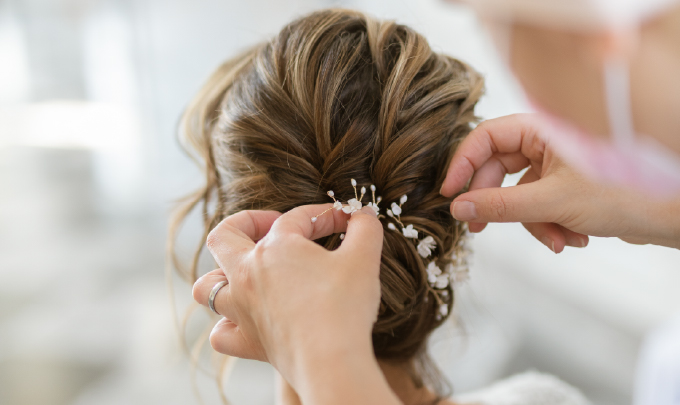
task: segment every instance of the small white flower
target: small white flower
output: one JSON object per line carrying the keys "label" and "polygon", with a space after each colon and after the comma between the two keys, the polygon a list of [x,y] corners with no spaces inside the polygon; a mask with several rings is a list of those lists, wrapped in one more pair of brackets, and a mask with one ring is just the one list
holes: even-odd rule
{"label": "small white flower", "polygon": [[314,223],[317,221],[317,217],[316,216],[311,218],[311,222]]}
{"label": "small white flower", "polygon": [[370,185],[370,188],[373,193],[374,191],[375,193],[376,189],[375,185],[371,184],[373,185]]}
{"label": "small white flower", "polygon": [[414,226],[410,224],[404,228],[402,228],[402,231],[405,237],[409,238],[413,238],[417,239],[418,237],[418,231],[412,227]]}
{"label": "small white flower", "polygon": [[389,217],[393,217],[394,215],[392,211],[393,210],[387,209],[387,214]]}
{"label": "small white flower", "polygon": [[443,317],[447,316],[448,314],[448,305],[446,304],[441,304],[439,308],[439,314]]}
{"label": "small white flower", "polygon": [[351,180],[351,184],[354,188],[357,184],[356,180],[352,178]]}
{"label": "small white flower", "polygon": [[326,193],[329,195],[327,196],[334,197],[334,192],[331,190],[330,190]]}
{"label": "small white flower", "polygon": [[436,276],[437,276],[443,273],[442,272],[440,268],[438,267],[434,261],[433,261],[429,263],[427,268],[426,270],[428,274],[433,274]]}
{"label": "small white flower", "polygon": [[345,236],[345,234],[343,233],[341,234],[340,234],[339,238],[342,240],[344,240]]}
{"label": "small white flower", "polygon": [[340,201],[336,201],[333,205],[333,208],[337,210],[342,210],[343,208],[342,203]]}
{"label": "small white flower", "polygon": [[391,223],[388,223],[387,228],[391,230],[396,231],[396,227],[393,223],[389,222]]}
{"label": "small white flower", "polygon": [[437,280],[437,276],[441,275],[442,273],[441,269],[434,263],[436,262],[430,262],[427,267],[426,271],[428,275],[428,282],[431,284],[435,284]]}
{"label": "small white flower", "polygon": [[382,201],[382,197],[380,196],[378,196],[376,200],[377,203],[380,203]]}
{"label": "small white flower", "polygon": [[379,207],[371,202],[370,202],[366,205],[372,208],[376,213],[376,215],[380,214]]}
{"label": "small white flower", "polygon": [[351,214],[362,209],[362,203],[355,198],[353,198],[348,201],[348,205],[342,208],[343,212],[348,213],[346,214]]}
{"label": "small white flower", "polygon": [[432,236],[428,236],[421,240],[418,245],[417,248],[418,253],[424,258],[429,257],[434,249],[436,248],[436,242]]}
{"label": "small white flower", "polygon": [[443,289],[449,286],[449,275],[447,274],[442,274],[436,277],[436,281],[434,287],[438,289]]}
{"label": "small white flower", "polygon": [[362,186],[361,190],[360,190],[362,195],[366,193],[366,188]]}
{"label": "small white flower", "polygon": [[391,205],[391,209],[394,215],[399,216],[401,213],[402,212],[401,207],[399,207],[396,203],[392,203]]}
{"label": "small white flower", "polygon": [[403,195],[400,199],[400,204],[404,204],[407,200],[407,195]]}
{"label": "small white flower", "polygon": [[448,292],[449,291],[445,290],[441,292],[441,295],[444,297],[448,297]]}

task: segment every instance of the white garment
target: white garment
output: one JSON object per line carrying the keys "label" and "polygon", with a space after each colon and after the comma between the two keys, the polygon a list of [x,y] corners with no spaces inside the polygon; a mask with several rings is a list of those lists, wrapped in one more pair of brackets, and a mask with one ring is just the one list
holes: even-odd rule
{"label": "white garment", "polygon": [[634,405],[680,405],[680,316],[669,321],[649,334],[646,338],[641,351],[637,372],[636,387]]}
{"label": "white garment", "polygon": [[578,390],[555,377],[550,375],[536,372],[526,372],[498,382],[485,389],[457,396],[451,399],[457,403],[475,405],[589,405],[590,403]]}

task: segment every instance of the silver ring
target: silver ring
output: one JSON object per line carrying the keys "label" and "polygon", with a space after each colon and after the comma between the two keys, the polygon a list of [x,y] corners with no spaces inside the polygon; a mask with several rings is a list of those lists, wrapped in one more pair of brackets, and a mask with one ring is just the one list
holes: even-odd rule
{"label": "silver ring", "polygon": [[209,295],[209,297],[208,301],[209,307],[215,314],[220,315],[216,310],[214,304],[214,300],[219,290],[224,286],[228,284],[228,280],[224,280],[216,284],[212,289]]}

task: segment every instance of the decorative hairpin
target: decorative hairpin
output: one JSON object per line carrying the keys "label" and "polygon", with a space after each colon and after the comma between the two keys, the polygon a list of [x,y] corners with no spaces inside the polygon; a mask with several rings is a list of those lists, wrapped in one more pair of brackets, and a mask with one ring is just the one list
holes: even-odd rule
{"label": "decorative hairpin", "polygon": [[[462,283],[468,279],[467,248],[465,239],[463,239],[461,249],[452,256],[453,263],[447,266],[445,272],[438,266],[434,257],[427,264],[426,269],[430,290],[437,301],[437,313],[435,317],[439,320],[448,315],[448,304],[444,301],[448,299],[448,287],[454,283]],[[417,241],[417,252],[425,259],[431,256],[437,245],[433,237],[429,235],[419,240],[419,231],[411,224],[405,225],[401,219],[402,207],[408,200],[407,195],[402,195],[398,202],[393,202],[387,211],[387,216],[398,224],[404,237]],[[335,193],[331,189],[327,193],[334,201],[333,206],[320,214],[311,218],[312,223],[316,222],[318,217],[334,209],[349,214],[353,214],[363,208],[362,200],[367,190],[362,186],[359,194],[357,190],[357,183],[355,179],[351,179],[351,184],[354,190],[355,197],[349,200],[344,204],[335,198]],[[380,209],[378,205],[383,198],[375,195],[376,189],[375,185],[370,185],[372,201],[365,205],[374,209],[379,219],[386,217],[380,214]],[[387,229],[398,232],[397,226],[392,222],[388,222]],[[340,240],[344,239],[345,234],[340,234]]]}

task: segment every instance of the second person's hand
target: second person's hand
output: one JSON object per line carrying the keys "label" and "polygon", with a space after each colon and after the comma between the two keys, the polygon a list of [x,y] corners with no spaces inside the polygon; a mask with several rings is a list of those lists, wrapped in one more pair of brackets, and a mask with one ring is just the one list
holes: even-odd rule
{"label": "second person's hand", "polygon": [[[680,228],[677,223],[680,216],[680,200],[655,201],[634,191],[593,183],[558,158],[550,146],[539,134],[534,114],[516,114],[486,121],[477,126],[460,145],[451,162],[441,192],[444,196],[451,196],[463,189],[470,180],[469,191],[457,197],[451,205],[452,215],[459,220],[468,221],[470,232],[480,232],[490,222],[521,222],[532,235],[557,254],[567,246],[584,247],[588,244],[588,235],[620,238],[632,243],[653,243],[678,248]],[[506,174],[518,172],[528,167],[517,186],[500,188]]]}

